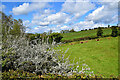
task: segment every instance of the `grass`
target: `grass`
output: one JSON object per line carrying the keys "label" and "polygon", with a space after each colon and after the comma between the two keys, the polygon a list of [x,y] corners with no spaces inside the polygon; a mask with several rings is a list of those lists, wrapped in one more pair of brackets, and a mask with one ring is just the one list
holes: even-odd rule
{"label": "grass", "polygon": [[[96,28],[95,30],[91,30],[83,31],[68,33],[64,33],[63,35],[63,39],[61,40],[70,40],[78,38],[87,37],[96,36],[97,30]],[[103,31],[103,35],[110,35],[112,31],[110,28],[105,28],[107,29],[102,29]]]}
{"label": "grass", "polygon": [[110,77],[110,75],[113,75],[118,76],[118,37],[110,37],[110,39],[107,39],[108,37],[104,38],[100,38],[100,41],[92,40],[88,40],[88,42],[86,43],[80,44],[80,42],[74,42],[73,41],[74,45],[68,45],[71,43],[64,44],[56,48],[56,49],[60,49],[64,51],[68,49],[66,48],[69,48],[69,50],[66,54],[66,56],[70,55],[70,59],[73,60],[76,56],[76,61],[80,60],[78,59],[81,58],[81,60],[85,60],[85,63],[90,67],[93,72],[94,70],[94,73],[99,75],[101,74],[105,76],[106,77]]}

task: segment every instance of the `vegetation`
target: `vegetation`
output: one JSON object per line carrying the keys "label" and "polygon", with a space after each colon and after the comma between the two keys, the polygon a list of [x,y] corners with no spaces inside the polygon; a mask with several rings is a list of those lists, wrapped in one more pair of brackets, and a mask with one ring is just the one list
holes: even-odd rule
{"label": "vegetation", "polygon": [[102,27],[96,28],[87,30],[87,29],[76,32],[72,33],[74,32],[68,33],[63,33],[62,36],[63,34],[63,39],[61,41],[66,43],[71,42],[84,40],[88,40],[95,39],[99,38],[99,36],[104,37],[108,37],[112,36],[112,38],[114,34],[115,37],[119,35],[120,31],[119,29],[120,29],[119,27],[115,26],[110,27],[110,25],[108,25],[108,28],[104,27],[106,28]]}
{"label": "vegetation", "polygon": [[[103,74],[103,75],[108,76],[112,74],[113,72],[116,77],[117,73],[116,70],[118,66],[117,67],[116,61],[118,61],[118,59],[116,59],[117,55],[116,48],[117,43],[114,42],[116,42],[117,35],[116,28],[112,28],[112,31],[111,30],[110,28],[106,29],[103,29],[103,36],[107,36],[111,35],[111,31],[112,32],[112,36],[116,38],[110,38],[109,42],[108,40],[104,38],[100,38],[96,41],[90,39],[94,39],[98,38],[96,35],[97,27],[93,30],[89,30],[85,29],[84,31],[76,32],[75,33],[74,29],[70,30],[64,30],[60,33],[52,33],[52,29],[47,35],[47,33],[39,34],[35,34],[25,33],[25,27],[24,27],[21,19],[15,20],[11,15],[9,16],[5,15],[4,13],[0,12],[2,15],[2,35],[3,33],[2,40],[2,55],[1,53],[2,59],[2,66],[3,76],[1,77],[8,78],[13,78],[30,77],[39,78],[43,75],[48,77],[46,78],[57,78],[54,76],[65,78],[69,78],[67,77],[71,76],[71,78],[75,78],[78,76],[81,78],[87,79],[91,77],[93,78],[97,78],[97,76],[93,74],[100,74],[96,72],[99,72]],[[62,40],[62,37],[64,41],[65,40],[79,41],[80,40],[92,40],[90,41],[86,41],[84,44],[84,41],[80,42],[75,42],[68,44],[64,44],[59,47],[55,47],[55,49],[53,48],[55,43],[54,42],[54,41],[58,43]],[[101,30],[98,30],[99,35],[97,36],[102,36]],[[60,48],[60,49],[64,48],[64,50],[62,51],[57,49]],[[72,52],[71,56],[69,56],[71,52],[69,51],[73,51]],[[74,60],[74,57],[78,58]],[[107,70],[105,71],[103,73],[103,70]],[[102,64],[103,65],[105,66],[103,68]],[[70,49],[68,52],[68,48]],[[112,47],[113,42],[114,44]],[[111,69],[112,66],[112,71]]]}
{"label": "vegetation", "polygon": [[117,27],[115,26],[113,26],[111,27],[112,31],[111,36],[114,37],[116,37],[118,34]]}
{"label": "vegetation", "polygon": [[[88,74],[91,74],[88,69],[88,66],[84,66],[83,70],[79,71],[78,70],[78,69],[80,65],[73,62],[73,64],[69,63],[69,57],[65,59],[64,56],[64,54],[58,54],[59,51],[54,50],[52,47],[53,45],[45,43],[49,41],[43,42],[41,41],[40,36],[41,38],[40,34],[30,35],[32,34],[27,35],[21,29],[22,26],[22,22],[17,20],[12,21],[12,18],[8,18],[8,17],[9,16],[3,15],[2,19],[6,18],[5,19],[2,23],[3,33],[3,43],[2,52],[1,57],[2,55],[2,64],[3,72],[6,71],[7,71],[9,75],[9,72],[8,72],[10,69],[24,71],[37,74],[37,75],[41,75],[47,73],[55,74],[64,75],[68,76],[73,74],[74,73],[79,74],[84,73],[87,71]],[[60,33],[51,33],[51,34],[47,36],[50,36],[58,42],[62,39],[62,37]],[[11,24],[8,25],[8,24],[10,20]],[[33,44],[28,44],[32,42]],[[74,67],[77,66],[77,68]],[[29,38],[31,39],[26,39]],[[25,76],[24,74],[23,76]],[[5,73],[6,75],[6,72]],[[12,78],[12,75],[11,76]]]}
{"label": "vegetation", "polygon": [[[65,33],[61,35],[63,35],[63,39],[61,40],[70,40],[79,38],[88,37],[98,37],[96,35],[97,29],[93,30],[89,30],[85,31],[80,31],[72,33]],[[103,36],[107,35],[111,35],[112,30],[110,28],[101,29],[103,30]]]}
{"label": "vegetation", "polygon": [[75,32],[74,29],[71,29],[70,32]]}
{"label": "vegetation", "polygon": [[[67,79],[67,80],[71,79],[69,80],[78,79],[76,80],[81,79],[86,79],[84,80],[91,79],[102,79],[105,77],[101,75],[100,76],[94,75],[96,76],[89,76],[88,74],[87,78],[85,74],[80,74],[82,75],[78,74],[75,74],[75,73],[71,76],[68,77],[68,76],[61,75],[53,74],[48,73],[43,75],[37,75],[34,73],[30,73],[25,71],[15,70],[17,71],[11,70],[10,69],[7,73],[6,71],[2,73],[3,77],[2,75],[2,79],[25,79],[29,80],[34,79],[45,80],[43,79],[50,80],[64,80]],[[119,79],[119,77],[116,77],[110,76],[110,79],[114,78],[115,79]]]}
{"label": "vegetation", "polygon": [[60,33],[52,33],[50,36],[52,39],[53,40],[58,43],[60,42],[63,37]]}
{"label": "vegetation", "polygon": [[[84,43],[80,43],[80,41],[63,44],[55,49],[60,49],[64,51],[65,50],[68,48],[69,48],[68,53],[67,51],[66,56],[70,55],[70,58],[71,60],[75,58],[76,56],[76,60],[74,61],[78,61],[80,56],[81,60],[85,60],[85,62],[89,67],[90,65],[91,70],[94,71],[95,74],[101,75],[101,74],[105,76],[106,77],[108,77],[113,74],[115,76],[119,75],[118,74],[118,37],[107,37],[105,38],[99,38],[99,41],[93,40],[81,41],[82,42]],[[82,63],[84,63],[83,61]]]}
{"label": "vegetation", "polygon": [[98,27],[97,33],[97,37],[102,36],[103,32],[101,28],[102,27]]}

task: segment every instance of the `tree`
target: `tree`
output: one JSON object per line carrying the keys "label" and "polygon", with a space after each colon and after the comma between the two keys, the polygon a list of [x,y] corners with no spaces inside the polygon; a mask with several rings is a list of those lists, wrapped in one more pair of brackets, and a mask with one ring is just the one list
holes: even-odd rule
{"label": "tree", "polygon": [[52,31],[51,29],[48,33],[49,36],[52,32]]}
{"label": "tree", "polygon": [[98,38],[100,36],[102,36],[103,32],[101,28],[102,27],[98,27],[97,34]]}
{"label": "tree", "polygon": [[24,28],[23,23],[21,19],[15,20],[17,19],[13,19],[12,15],[6,16],[8,15],[6,15],[2,12],[0,12],[0,13],[2,16],[2,23],[1,27],[2,25],[2,30],[3,38],[5,38],[5,36],[10,34],[14,35],[18,35],[19,34],[20,36],[21,33],[25,33],[25,26]]}
{"label": "tree", "polygon": [[2,15],[0,20],[2,24],[1,25],[2,37],[2,41],[3,45],[2,48],[6,48],[7,47],[9,43],[8,44],[7,40],[10,34],[12,36],[12,40],[14,38],[18,38],[14,36],[18,36],[22,33],[25,33],[25,28],[22,23],[22,20],[21,19],[17,20],[13,19],[12,15],[10,15],[8,16],[1,11],[0,10],[0,15]]}
{"label": "tree", "polygon": [[50,38],[53,38],[50,40],[55,40],[55,42],[59,43],[63,37],[60,33],[52,33],[50,36]]}
{"label": "tree", "polygon": [[118,27],[118,34],[120,37],[120,27]]}
{"label": "tree", "polygon": [[108,25],[108,29],[110,26],[111,25]]}
{"label": "tree", "polygon": [[61,30],[60,33],[64,33],[64,30]]}
{"label": "tree", "polygon": [[70,32],[75,32],[74,29],[71,29]]}
{"label": "tree", "polygon": [[113,26],[111,27],[112,31],[111,36],[114,37],[116,37],[118,34],[117,27],[115,26]]}

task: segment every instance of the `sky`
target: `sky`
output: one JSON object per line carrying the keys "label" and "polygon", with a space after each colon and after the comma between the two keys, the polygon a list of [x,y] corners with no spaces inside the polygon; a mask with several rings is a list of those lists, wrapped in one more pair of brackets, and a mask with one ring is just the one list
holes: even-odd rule
{"label": "sky", "polygon": [[79,31],[85,29],[90,29],[98,27],[107,27],[109,23],[109,25],[117,25],[118,23],[118,0],[115,0],[113,3],[112,0],[99,0],[95,2],[94,0],[94,2],[90,0],[65,0],[60,2],[50,1],[42,1],[32,0],[29,2],[27,2],[23,0],[24,1],[19,2],[15,1],[17,2],[9,1],[10,2],[5,1],[0,5],[0,9],[7,15],[12,15],[14,19],[22,19],[23,21],[23,25],[26,26],[26,33],[40,33],[47,32],[50,30],[52,30],[54,32],[59,32],[62,30],[69,30],[74,29],[75,31]]}

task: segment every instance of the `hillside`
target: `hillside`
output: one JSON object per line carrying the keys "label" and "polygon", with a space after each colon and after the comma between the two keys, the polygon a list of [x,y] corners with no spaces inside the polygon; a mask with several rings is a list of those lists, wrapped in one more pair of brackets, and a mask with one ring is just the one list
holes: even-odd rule
{"label": "hillside", "polygon": [[85,44],[85,42],[81,44],[80,41],[76,42],[72,42],[72,46],[71,43],[64,44],[58,47],[57,49],[60,49],[64,51],[68,49],[66,48],[69,48],[68,53],[67,51],[66,56],[70,55],[70,60],[73,60],[76,56],[76,61],[80,60],[78,59],[81,58],[81,60],[85,60],[85,63],[90,67],[92,71],[94,71],[95,74],[99,74],[99,75],[101,74],[105,76],[106,77],[110,77],[111,74],[112,76],[112,74],[116,76],[118,75],[118,37],[107,37],[105,38],[100,38],[100,41],[92,40],[87,40]]}
{"label": "hillside", "polygon": [[[81,31],[77,32],[65,33],[61,34],[63,35],[63,39],[61,40],[70,40],[78,38],[87,37],[95,37],[97,33],[97,29],[93,30]],[[101,30],[103,30],[103,35],[110,35],[112,31],[111,28],[106,28]]]}

